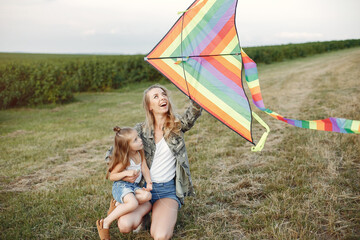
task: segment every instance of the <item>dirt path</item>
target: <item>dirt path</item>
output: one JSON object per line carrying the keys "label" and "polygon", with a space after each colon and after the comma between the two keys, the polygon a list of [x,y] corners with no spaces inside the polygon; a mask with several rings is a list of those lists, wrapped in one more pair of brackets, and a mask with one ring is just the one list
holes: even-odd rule
{"label": "dirt path", "polygon": [[[286,64],[277,63],[259,68],[259,75],[262,94],[265,106],[270,109],[286,117],[301,120],[317,120],[315,119],[302,119],[301,109],[304,105],[306,101],[309,101],[310,95],[317,91],[316,87],[323,78],[327,76],[344,76],[344,84],[346,84],[345,76],[349,69],[357,68],[360,57],[360,48],[330,53],[293,61]],[[264,120],[269,123],[272,131],[268,138],[266,150],[274,147],[278,142],[282,140],[283,133],[286,128],[292,128],[294,127],[274,119],[266,114],[260,113]],[[255,132],[255,142],[260,136]],[[252,109],[259,112],[253,104]]]}
{"label": "dirt path", "polygon": [[[301,111],[304,106],[309,107],[310,97],[318,90],[316,87],[319,82],[330,78],[327,76],[346,76],[348,70],[352,69],[350,74],[353,74],[354,68],[358,68],[360,59],[360,48],[336,52],[293,61],[285,63],[279,63],[268,65],[260,65],[259,72],[260,83],[265,106],[278,113],[290,118],[302,120],[316,120],[314,119],[302,119],[304,116]],[[252,110],[255,111],[267,122],[271,129],[265,146],[262,152],[254,153],[250,151],[251,144],[247,143],[240,146],[236,146],[236,150],[223,161],[215,160],[203,167],[215,168],[216,176],[214,183],[221,185],[219,188],[237,192],[244,195],[253,194],[261,194],[262,182],[266,182],[267,177],[266,173],[257,174],[250,171],[250,173],[232,174],[233,169],[254,169],[260,166],[270,166],[276,162],[275,152],[282,149],[280,144],[285,140],[286,132],[294,127],[283,122],[275,119],[260,111],[251,103]],[[255,142],[258,142],[265,129],[254,120],[253,125],[253,137]],[[201,126],[197,126],[195,131],[201,133],[205,124]],[[353,77],[353,81],[347,84],[352,85],[356,84],[357,79]],[[233,183],[229,184],[229,178],[237,178]],[[244,203],[253,206],[257,202]],[[247,95],[251,96],[246,86]],[[223,144],[230,144],[233,139]],[[299,129],[299,131],[311,131],[307,130]],[[242,139],[238,141],[246,141]]]}
{"label": "dirt path", "polygon": [[[60,161],[61,163],[51,167],[48,167],[37,170],[31,174],[23,175],[17,178],[12,182],[3,186],[1,192],[13,192],[34,191],[38,191],[52,189],[67,182],[68,181],[89,176],[89,175],[98,173],[100,170],[104,169],[105,163],[104,159],[105,151],[103,148],[97,148],[100,146],[110,146],[112,141],[107,137],[106,139],[96,140],[86,143],[79,147],[68,149],[66,151],[69,161]],[[57,155],[45,160],[48,162],[55,162],[62,159]]]}

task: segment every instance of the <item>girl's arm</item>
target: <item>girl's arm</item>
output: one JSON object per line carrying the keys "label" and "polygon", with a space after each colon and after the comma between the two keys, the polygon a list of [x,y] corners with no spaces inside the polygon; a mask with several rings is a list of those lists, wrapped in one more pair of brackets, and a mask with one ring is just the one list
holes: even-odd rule
{"label": "girl's arm", "polygon": [[152,189],[152,183],[150,173],[150,171],[147,165],[145,157],[142,161],[141,170],[147,184],[146,190],[147,190],[151,191]]}
{"label": "girl's arm", "polygon": [[137,174],[137,171],[133,170],[125,170],[122,164],[120,163],[116,165],[110,174],[109,179],[111,181],[115,181],[122,180],[124,178],[129,176],[129,177],[133,176]]}

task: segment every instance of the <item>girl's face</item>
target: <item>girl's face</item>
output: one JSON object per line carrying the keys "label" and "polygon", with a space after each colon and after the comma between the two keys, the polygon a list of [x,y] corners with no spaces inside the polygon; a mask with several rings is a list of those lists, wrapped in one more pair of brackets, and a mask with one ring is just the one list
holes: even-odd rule
{"label": "girl's face", "polygon": [[147,94],[149,101],[149,110],[153,112],[155,114],[166,114],[169,110],[169,100],[167,95],[165,91],[160,88],[152,88]]}
{"label": "girl's face", "polygon": [[138,135],[136,131],[133,131],[130,135],[130,140],[129,145],[131,150],[133,151],[137,151],[143,149],[143,144],[141,139]]}

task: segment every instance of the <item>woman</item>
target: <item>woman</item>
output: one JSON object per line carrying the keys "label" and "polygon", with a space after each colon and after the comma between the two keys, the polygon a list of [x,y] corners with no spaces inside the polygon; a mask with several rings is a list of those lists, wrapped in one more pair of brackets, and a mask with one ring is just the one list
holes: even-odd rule
{"label": "woman", "polygon": [[[201,114],[201,107],[192,101],[190,106],[182,116],[174,115],[167,89],[159,85],[153,85],[144,91],[143,103],[146,113],[146,121],[135,126],[136,129],[143,142],[146,160],[150,169],[151,179],[153,183],[152,198],[151,202],[152,206],[152,215],[150,232],[153,239],[171,239],[177,219],[178,210],[184,202],[184,196],[194,195],[190,172],[188,159],[183,134],[193,126],[196,120]],[[118,222],[118,225],[121,232],[128,232],[139,225],[143,216],[150,210],[149,204],[142,204],[133,212],[120,218]],[[134,180],[129,178],[124,180],[129,181]]]}

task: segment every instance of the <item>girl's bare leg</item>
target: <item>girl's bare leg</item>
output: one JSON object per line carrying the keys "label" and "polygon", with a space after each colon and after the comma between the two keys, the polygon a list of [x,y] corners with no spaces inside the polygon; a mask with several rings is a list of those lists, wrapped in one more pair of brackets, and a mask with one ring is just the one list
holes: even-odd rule
{"label": "girl's bare leg", "polygon": [[124,215],[135,210],[138,206],[138,202],[134,194],[130,193],[123,198],[124,203],[122,204],[117,205],[115,209],[104,219],[103,227],[105,228],[109,228],[110,224],[115,220]]}
{"label": "girl's bare leg", "polygon": [[152,220],[150,232],[152,237],[156,240],[165,240],[170,239],[173,235],[173,231],[177,220],[178,208],[179,207],[178,202],[173,199],[168,198],[164,198],[156,201],[152,208]]}
{"label": "girl's bare leg", "polygon": [[139,204],[146,203],[144,202],[150,201],[152,196],[150,192],[147,191],[142,189],[138,189],[135,193],[136,198],[139,202]]}
{"label": "girl's bare leg", "polygon": [[120,217],[118,221],[118,227],[121,233],[128,233],[137,228],[140,224],[144,215],[146,215],[151,209],[151,203],[149,202],[145,202],[137,207],[135,210],[127,214]]}

